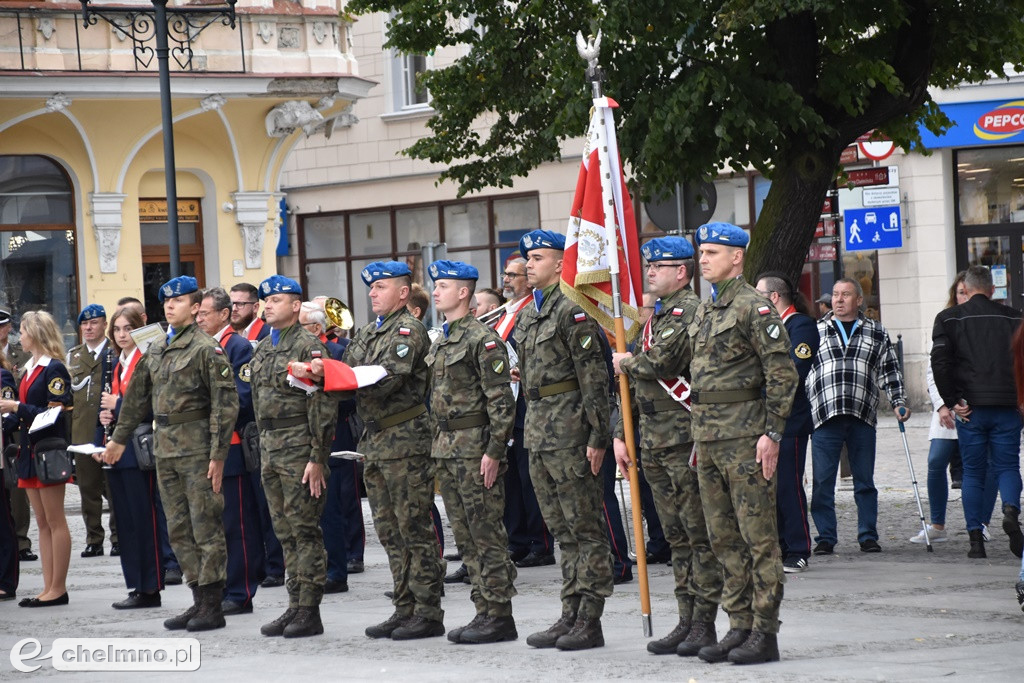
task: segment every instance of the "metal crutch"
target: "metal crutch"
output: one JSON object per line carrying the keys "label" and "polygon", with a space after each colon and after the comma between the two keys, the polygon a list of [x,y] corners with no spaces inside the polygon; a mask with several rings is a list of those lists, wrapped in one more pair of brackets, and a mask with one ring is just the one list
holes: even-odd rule
{"label": "metal crutch", "polygon": [[[912,481],[913,487],[926,544],[927,552],[933,552],[933,548],[931,543],[920,497],[917,479],[912,461],[906,434],[904,422],[898,420],[898,426],[901,433]],[[898,410],[901,416],[905,414],[906,409],[901,406]]]}

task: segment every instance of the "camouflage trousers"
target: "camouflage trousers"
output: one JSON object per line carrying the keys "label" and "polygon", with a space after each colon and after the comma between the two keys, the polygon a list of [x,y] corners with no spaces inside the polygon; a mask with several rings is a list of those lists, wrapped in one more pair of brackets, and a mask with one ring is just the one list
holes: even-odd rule
{"label": "camouflage trousers", "polygon": [[495,483],[489,490],[484,487],[479,458],[445,458],[436,460],[438,476],[447,514],[463,561],[467,568],[472,585],[470,595],[478,614],[495,617],[512,616],[511,599],[518,593],[513,585],[518,573],[509,558],[507,533],[503,523],[505,492],[503,486],[507,463],[502,463]]}
{"label": "camouflage trousers", "polygon": [[158,457],[156,461],[157,481],[166,518],[170,543],[188,584],[205,586],[226,581],[227,550],[223,521],[224,499],[222,494],[213,493],[212,480],[207,478],[210,462],[206,456]]}
{"label": "camouflage trousers", "polygon": [[603,481],[600,475],[593,475],[585,455],[585,447],[581,446],[549,451],[530,450],[529,455],[530,473],[544,521],[559,543],[563,581],[561,595],[563,611],[589,618],[601,618],[605,600],[613,592],[613,563],[606,527],[601,517],[603,502]]}
{"label": "camouflage trousers", "polygon": [[[310,494],[308,483],[303,485],[302,480],[308,460],[308,449],[263,451],[261,473],[274,531],[282,546],[287,574],[286,584],[290,607],[305,607],[318,606],[322,599],[327,567],[326,551],[319,522],[326,500],[326,491],[317,499]],[[326,466],[323,470],[326,479],[331,473]]]}
{"label": "camouflage trousers", "polygon": [[754,460],[758,436],[698,443],[698,474],[700,493],[712,548],[725,570],[721,605],[729,615],[731,628],[754,629],[767,633],[777,633],[779,628],[779,610],[783,595],[784,577],[778,540],[776,513],[776,480],[764,480],[762,466]]}
{"label": "camouflage trousers", "polygon": [[697,473],[690,468],[689,461],[692,444],[669,448],[644,450],[642,465],[646,478],[651,487],[655,506],[662,524],[665,537],[671,549],[672,565],[676,584],[675,591],[680,618],[709,622],[714,622],[722,593],[723,570],[710,545],[707,526],[701,500]]}
{"label": "camouflage trousers", "polygon": [[431,514],[434,486],[434,462],[428,454],[416,454],[400,459],[378,460],[367,459],[364,470],[364,481],[378,537],[387,554],[394,583],[393,603],[397,612],[404,615],[414,614],[431,620],[442,621],[444,613],[440,606],[440,597],[444,572],[444,564],[433,525]]}

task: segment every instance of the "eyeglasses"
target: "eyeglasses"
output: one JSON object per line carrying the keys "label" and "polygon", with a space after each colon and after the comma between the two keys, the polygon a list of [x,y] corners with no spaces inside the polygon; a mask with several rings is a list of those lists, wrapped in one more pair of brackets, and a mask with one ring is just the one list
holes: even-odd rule
{"label": "eyeglasses", "polygon": [[248,306],[252,306],[256,304],[256,301],[243,301],[241,302],[232,302],[231,305],[232,308],[242,308]]}
{"label": "eyeglasses", "polygon": [[500,274],[502,278],[513,279],[519,277],[525,277],[526,275],[525,273],[519,274],[521,273],[502,272]]}
{"label": "eyeglasses", "polygon": [[758,293],[762,295],[763,296],[768,297],[770,298],[771,293],[778,293],[774,290],[763,290],[757,289]]}
{"label": "eyeglasses", "polygon": [[678,268],[684,264],[672,263],[648,263],[646,266],[647,269],[658,269],[667,267],[670,268]]}
{"label": "eyeglasses", "polygon": [[315,326],[319,325],[319,323],[313,322],[309,322],[307,323],[302,323],[301,326],[304,327],[308,327]]}

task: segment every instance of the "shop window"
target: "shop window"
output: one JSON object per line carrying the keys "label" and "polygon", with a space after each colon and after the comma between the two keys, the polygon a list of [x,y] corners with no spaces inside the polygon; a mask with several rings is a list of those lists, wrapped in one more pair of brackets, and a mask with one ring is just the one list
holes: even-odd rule
{"label": "shop window", "polygon": [[1024,223],[1024,147],[996,147],[983,149],[959,150],[956,156],[959,224],[964,225],[980,225],[1004,223]]}

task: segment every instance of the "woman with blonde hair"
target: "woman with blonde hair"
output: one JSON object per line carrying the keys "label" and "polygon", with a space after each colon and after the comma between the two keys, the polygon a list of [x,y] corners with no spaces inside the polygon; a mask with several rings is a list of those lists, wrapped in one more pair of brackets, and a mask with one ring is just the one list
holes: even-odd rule
{"label": "woman with blonde hair", "polygon": [[44,584],[42,590],[36,597],[23,599],[18,605],[24,607],[48,607],[68,604],[66,581],[70,560],[71,540],[64,509],[66,481],[54,484],[44,484],[38,480],[35,458],[35,446],[42,440],[55,437],[67,440],[66,421],[60,418],[50,426],[30,434],[29,429],[37,415],[54,406],[68,407],[72,402],[69,372],[60,360],[64,355],[64,347],[58,326],[49,312],[37,311],[23,314],[20,328],[22,349],[31,354],[20,383],[17,398],[0,398],[0,413],[14,413],[20,422],[21,447],[18,459],[19,488],[25,488],[37,522]]}

